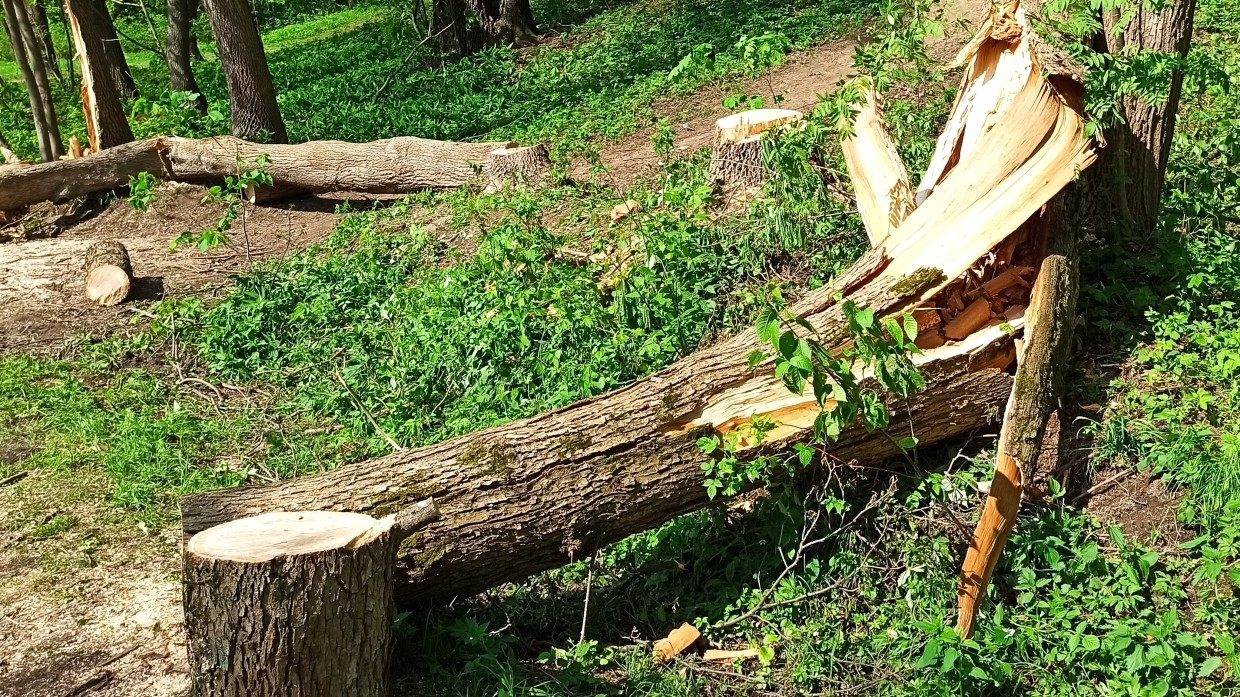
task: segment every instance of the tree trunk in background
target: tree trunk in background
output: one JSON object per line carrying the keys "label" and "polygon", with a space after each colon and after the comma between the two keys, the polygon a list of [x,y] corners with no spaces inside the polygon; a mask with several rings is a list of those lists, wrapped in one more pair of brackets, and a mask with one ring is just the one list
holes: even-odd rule
{"label": "tree trunk in background", "polygon": [[2,0],[13,53],[27,88],[32,115],[40,147],[40,158],[46,162],[56,161],[64,152],[47,74],[35,33],[31,24],[24,0]]}
{"label": "tree trunk in background", "polygon": [[[1183,73],[1176,70],[1172,76],[1167,101],[1153,106],[1134,94],[1123,97],[1120,104],[1126,123],[1107,130],[1105,136],[1108,146],[1101,151],[1100,167],[1095,168],[1093,178],[1111,195],[1102,199],[1113,201],[1114,213],[1120,220],[1130,224],[1143,235],[1151,234],[1157,222],[1162,191],[1183,82]],[[1196,0],[1173,0],[1164,10],[1157,12],[1142,8],[1122,32],[1114,32],[1122,11],[1106,12],[1103,17],[1104,31],[1096,38],[1094,48],[1100,52],[1155,51],[1187,56],[1193,28]]]}
{"label": "tree trunk in background", "polygon": [[216,41],[228,88],[232,114],[232,135],[248,140],[265,140],[272,143],[286,143],[288,139],[285,125],[280,112],[261,38],[248,0],[207,0],[205,6]]}
{"label": "tree trunk in background", "polygon": [[469,29],[467,21],[468,9],[466,0],[433,0],[430,34],[437,50],[445,54],[466,55],[475,52],[481,48],[479,33]]}
{"label": "tree trunk in background", "polygon": [[137,96],[138,92],[121,43],[108,7],[107,0],[77,0],[78,22],[89,21],[103,41],[103,50],[102,57],[105,61],[99,65],[105,66],[117,93],[121,99],[131,99]]}
{"label": "tree trunk in background", "polygon": [[57,61],[56,49],[51,36],[49,23],[45,4],[46,0],[35,0],[31,10],[31,15],[35,30],[37,34],[47,69],[59,80],[64,80]]}
{"label": "tree trunk in background", "polygon": [[198,95],[194,102],[195,108],[204,115],[207,111],[207,103],[193,75],[191,61],[191,48],[196,43],[191,33],[192,25],[197,9],[197,0],[167,0],[167,17],[168,21],[166,49],[166,60],[169,70],[171,88],[175,91],[191,92]]}
{"label": "tree trunk in background", "polygon": [[188,26],[190,27],[191,33],[189,43],[192,60],[201,61],[205,60],[200,48],[197,37],[193,35],[192,31],[193,23],[198,17],[202,5],[201,0],[190,0],[190,6]]}
{"label": "tree trunk in background", "polygon": [[107,53],[110,36],[115,36],[115,30],[107,13],[99,13],[99,0],[67,0],[65,5],[82,74],[82,99],[91,153],[132,141],[133,137],[121,99],[121,92],[115,80],[116,76],[115,66],[110,65]]}
{"label": "tree trunk in background", "polygon": [[489,42],[508,45],[527,46],[536,44],[539,37],[537,28],[530,5],[529,0],[467,0],[470,10],[478,17],[482,31]]}

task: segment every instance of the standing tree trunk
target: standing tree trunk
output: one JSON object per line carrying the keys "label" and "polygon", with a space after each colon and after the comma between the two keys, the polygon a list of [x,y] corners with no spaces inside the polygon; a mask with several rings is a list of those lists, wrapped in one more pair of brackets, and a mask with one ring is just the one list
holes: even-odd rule
{"label": "standing tree trunk", "polygon": [[91,153],[133,141],[133,136],[121,100],[122,95],[115,81],[116,72],[110,64],[107,49],[110,35],[114,36],[114,28],[105,10],[101,16],[97,0],[67,0],[65,5],[82,73],[82,99]]}
{"label": "standing tree trunk", "polygon": [[466,55],[476,52],[482,47],[479,32],[471,30],[468,26],[467,18],[468,14],[467,0],[433,0],[430,34],[437,50],[445,54]]}
{"label": "standing tree trunk", "polygon": [[206,9],[216,41],[228,88],[232,114],[232,135],[248,140],[281,143],[288,142],[286,127],[281,115],[262,41],[248,0],[206,0]]}
{"label": "standing tree trunk", "polygon": [[77,0],[76,6],[79,22],[90,22],[93,31],[98,33],[102,40],[102,57],[107,60],[99,64],[105,66],[117,93],[121,99],[131,99],[139,95],[134,80],[107,4],[107,0]]}
{"label": "standing tree trunk", "polygon": [[528,46],[536,44],[539,37],[529,0],[467,0],[468,7],[478,19],[487,43],[521,46]]}
{"label": "standing tree trunk", "polygon": [[[1151,234],[1157,222],[1163,186],[1183,82],[1183,71],[1176,70],[1172,74],[1165,103],[1151,104],[1135,94],[1122,97],[1120,107],[1126,123],[1106,130],[1105,136],[1108,146],[1101,152],[1101,166],[1095,170],[1093,180],[1107,189],[1109,195],[1101,200],[1113,202],[1114,214],[1144,235]],[[1143,6],[1121,31],[1116,31],[1122,9],[1103,13],[1104,30],[1095,39],[1094,48],[1100,52],[1120,54],[1133,51],[1172,53],[1182,57],[1187,56],[1192,34],[1196,0],[1175,0],[1158,13]]]}
{"label": "standing tree trunk", "polygon": [[191,32],[198,5],[197,0],[167,0],[167,25],[166,60],[169,71],[171,88],[175,91],[190,92],[196,94],[194,105],[199,112],[206,114],[208,105],[194,77],[191,64],[192,49],[196,44]]}
{"label": "standing tree trunk", "polygon": [[13,53],[26,85],[33,119],[40,146],[40,158],[46,162],[56,161],[64,152],[46,69],[24,0],[2,0]]}
{"label": "standing tree trunk", "polygon": [[63,76],[58,65],[55,47],[52,38],[45,4],[46,0],[35,0],[31,10],[34,27],[37,34],[45,62],[48,69],[57,79],[63,81]]}

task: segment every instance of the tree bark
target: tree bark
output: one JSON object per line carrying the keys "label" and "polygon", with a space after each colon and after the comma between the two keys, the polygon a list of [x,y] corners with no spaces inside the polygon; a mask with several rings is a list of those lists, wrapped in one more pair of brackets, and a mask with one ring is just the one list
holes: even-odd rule
{"label": "tree bark", "polygon": [[397,550],[404,538],[439,515],[432,503],[417,510],[426,514],[406,522],[395,517],[379,521],[364,515],[328,512],[278,513],[235,521],[194,536],[185,547],[183,569],[185,629],[194,697],[343,697],[386,697],[394,611],[392,590]]}
{"label": "tree bark", "polygon": [[64,152],[52,95],[46,70],[24,0],[2,0],[12,49],[27,88],[30,107],[40,147],[40,157],[45,162],[52,162],[58,159]]}
{"label": "tree bark", "polygon": [[84,254],[85,284],[85,292],[88,299],[101,306],[111,306],[121,303],[128,296],[132,283],[133,272],[128,252],[124,245],[115,241],[100,241],[88,248]]}
{"label": "tree bark", "polygon": [[205,97],[197,83],[192,70],[192,48],[196,43],[192,35],[192,24],[197,12],[198,4],[196,0],[167,0],[167,24],[166,59],[169,71],[171,88],[175,91],[190,92],[196,94],[194,105],[199,112],[205,114],[208,107]]}
{"label": "tree bark", "polygon": [[307,191],[348,191],[377,194],[397,194],[420,190],[453,188],[477,180],[477,168],[485,168],[492,150],[513,145],[501,142],[461,143],[406,137],[356,144],[333,141],[315,141],[294,145],[256,144],[225,136],[201,140],[166,137],[133,142],[87,157],[34,166],[0,170],[0,210],[10,210],[42,201],[64,201],[95,192],[126,186],[130,178],[146,171],[161,179],[194,182],[211,181],[237,175],[239,167],[249,167],[262,155],[268,155],[267,173],[272,176],[276,187]]}
{"label": "tree bark", "polygon": [[536,44],[539,38],[538,29],[528,0],[466,0],[470,10],[478,19],[481,29],[488,43],[517,46],[522,47]]}
{"label": "tree bark", "polygon": [[45,4],[47,0],[35,0],[31,8],[31,13],[34,26],[41,48],[45,63],[49,71],[59,80],[64,80],[57,59],[57,55],[51,33]]}
{"label": "tree bark", "polygon": [[206,0],[205,6],[216,41],[228,88],[232,114],[232,133],[236,137],[273,143],[288,143],[287,131],[280,112],[261,38],[248,0]]}
{"label": "tree bark", "polygon": [[782,109],[759,109],[746,111],[721,118],[716,122],[717,133],[708,176],[709,180],[723,186],[760,187],[771,178],[771,172],[764,166],[762,158],[762,138],[764,133],[785,127],[800,120],[803,115],[798,111]]}
{"label": "tree bark", "polygon": [[105,6],[100,8],[101,0],[66,0],[65,5],[82,74],[82,100],[91,152],[97,152],[133,141],[133,135],[121,100],[122,94],[117,83],[116,66],[110,60],[108,45],[115,33]]}
{"label": "tree bark", "polygon": [[439,52],[454,55],[470,55],[483,47],[479,32],[470,29],[468,25],[466,0],[433,0],[430,33],[434,45]]}
{"label": "tree bark", "polygon": [[[1172,73],[1166,102],[1152,105],[1136,95],[1122,96],[1120,108],[1126,123],[1106,130],[1105,136],[1108,146],[1101,153],[1102,166],[1095,171],[1095,178],[1105,178],[1096,187],[1108,190],[1113,212],[1119,219],[1132,225],[1140,233],[1147,236],[1153,231],[1158,219],[1161,197],[1183,82],[1183,71],[1177,70]],[[1174,0],[1160,13],[1141,6],[1123,30],[1116,32],[1120,11],[1103,12],[1103,30],[1095,40],[1094,50],[1111,53],[1150,51],[1186,56],[1191,42],[1196,0]]]}
{"label": "tree bark", "polygon": [[486,192],[490,193],[501,190],[506,183],[518,186],[528,186],[541,184],[551,174],[552,166],[548,148],[541,144],[535,146],[523,147],[499,148],[491,152],[486,170],[487,181]]}
{"label": "tree bark", "polygon": [[106,68],[119,99],[132,99],[139,95],[106,0],[75,0],[76,12],[79,23],[89,24],[102,42],[101,66]]}

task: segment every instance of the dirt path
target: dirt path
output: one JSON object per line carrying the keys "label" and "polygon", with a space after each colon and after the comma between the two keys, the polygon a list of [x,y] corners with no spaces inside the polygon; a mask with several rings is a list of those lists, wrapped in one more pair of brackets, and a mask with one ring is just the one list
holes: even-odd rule
{"label": "dirt path", "polygon": [[[807,51],[789,56],[786,63],[766,76],[744,82],[730,82],[707,86],[685,99],[668,100],[655,106],[657,116],[672,119],[676,133],[675,146],[680,152],[691,152],[712,146],[715,136],[715,120],[730,113],[722,104],[723,100],[738,91],[764,97],[770,105],[775,95],[783,96],[779,107],[809,112],[818,104],[818,95],[832,92],[841,81],[855,74],[852,64],[853,56],[861,36],[824,44]],[[600,154],[600,160],[609,170],[601,179],[624,190],[637,177],[650,174],[658,169],[659,161],[652,144],[653,126],[608,144]],[[989,8],[988,0],[950,0],[943,5],[944,37],[927,42],[930,55],[941,62],[949,62],[968,38]]]}

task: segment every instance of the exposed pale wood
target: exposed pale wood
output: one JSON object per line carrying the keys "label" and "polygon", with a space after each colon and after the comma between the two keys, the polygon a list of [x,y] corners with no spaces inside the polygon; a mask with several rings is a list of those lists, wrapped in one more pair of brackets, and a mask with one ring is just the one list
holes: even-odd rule
{"label": "exposed pale wood", "polygon": [[88,299],[98,305],[109,306],[118,304],[126,298],[130,291],[133,272],[127,249],[121,243],[113,241],[101,241],[87,249],[84,256],[85,280],[85,292]]}
{"label": "exposed pale wood", "polygon": [[712,156],[708,177],[712,181],[725,186],[737,185],[747,187],[759,187],[771,177],[762,162],[762,135],[777,129],[787,128],[802,119],[803,115],[798,111],[782,109],[759,109],[746,111],[721,118],[716,121],[716,142]]}
{"label": "exposed pale wood", "polygon": [[667,638],[658,641],[654,644],[653,651],[656,661],[667,661],[678,655],[694,644],[701,636],[701,632],[687,622],[670,632]]}
{"label": "exposed pale wood", "polygon": [[361,514],[319,511],[277,512],[236,520],[200,533],[186,543],[183,565],[185,628],[193,694],[197,697],[242,697],[261,694],[270,697],[382,697],[386,696],[394,609],[392,591],[399,544],[438,515],[434,502],[426,501],[412,507],[418,514],[407,518],[392,516],[379,520]]}
{"label": "exposed pale wood", "polygon": [[478,167],[485,166],[492,151],[511,143],[459,143],[403,137],[357,144],[334,141],[313,141],[296,145],[257,144],[226,136],[200,140],[164,137],[128,143],[85,158],[0,170],[0,211],[44,201],[64,201],[98,191],[121,187],[140,172],[148,172],[161,179],[195,182],[214,180],[237,175],[239,167],[251,167],[261,154],[270,158],[266,170],[277,186],[306,191],[347,191],[378,194],[404,193],[429,188],[453,188],[476,180]]}
{"label": "exposed pale wood", "polygon": [[741,112],[720,118],[716,121],[717,135],[717,143],[727,143],[736,144],[775,128],[796,122],[804,117],[800,111],[785,109],[756,109]]}
{"label": "exposed pale wood", "polygon": [[89,152],[94,153],[133,141],[133,134],[121,101],[122,95],[112,70],[117,67],[109,53],[110,28],[114,31],[105,3],[94,0],[66,0],[65,9],[82,75],[81,94],[89,144]]}
{"label": "exposed pale wood", "polygon": [[995,472],[983,512],[963,564],[958,594],[959,608],[957,631],[966,638],[973,634],[978,610],[1006,542],[1016,524],[1023,488],[1032,478],[1041,448],[1047,422],[1062,386],[1075,316],[1077,275],[1075,263],[1062,256],[1052,255],[1043,262],[1035,284],[1026,316],[1025,339],[999,439]]}
{"label": "exposed pale wood", "polygon": [[881,99],[871,85],[864,89],[865,101],[857,105],[852,134],[841,142],[844,158],[851,176],[859,213],[865,226],[872,246],[884,241],[903,221],[916,205],[908,172],[891,138],[882,118]]}
{"label": "exposed pale wood", "polygon": [[748,660],[760,657],[758,649],[731,650],[708,649],[702,654],[702,660],[708,662],[725,662],[737,660]]}
{"label": "exposed pale wood", "polygon": [[991,310],[989,302],[984,298],[979,298],[969,305],[942,329],[946,338],[954,340],[964,339],[989,321],[991,316]]}

